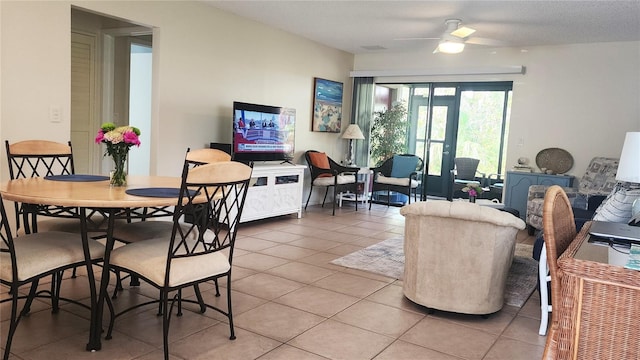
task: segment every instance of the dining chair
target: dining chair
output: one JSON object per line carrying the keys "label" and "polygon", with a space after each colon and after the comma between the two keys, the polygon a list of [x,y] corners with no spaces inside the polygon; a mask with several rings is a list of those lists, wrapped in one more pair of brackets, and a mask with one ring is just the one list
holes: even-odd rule
{"label": "dining chair", "polygon": [[[22,178],[41,177],[56,175],[70,175],[75,173],[72,152],[71,141],[66,144],[45,140],[28,140],[16,142],[11,144],[5,139],[5,144],[10,176],[11,180]],[[23,228],[24,233],[37,232],[38,228],[37,219],[38,212],[46,214],[55,214],[59,217],[71,217],[76,208],[54,207],[47,207],[39,206],[35,210],[29,205],[15,202],[16,232]],[[73,220],[72,224],[79,227],[79,222]],[[65,226],[70,226],[65,221]]]}
{"label": "dining chair", "polygon": [[[397,192],[408,196],[408,202],[411,203],[411,196],[412,194],[416,202],[419,184],[420,186],[419,173],[423,167],[423,160],[418,156],[411,154],[397,154],[387,159],[379,166],[371,169],[373,172],[372,193],[379,191],[386,191],[387,195],[387,205],[390,206],[391,191]],[[369,203],[369,209],[371,209],[373,195]]]}
{"label": "dining chair", "polygon": [[[182,316],[182,302],[198,304],[201,314],[210,308],[226,316],[229,323],[231,340],[235,339],[232,311],[231,290],[231,269],[236,237],[252,171],[251,167],[235,161],[227,161],[208,164],[189,169],[189,163],[184,163],[180,194],[174,211],[172,231],[158,238],[124,245],[112,251],[108,267],[134,274],[160,291],[160,298],[138,304],[116,313],[110,298],[106,299],[111,314],[106,339],[111,339],[116,319],[132,310],[148,305],[159,303],[162,310],[164,358],[169,359],[168,338],[169,324],[173,308],[177,304],[177,315]],[[205,302],[199,289],[195,287],[196,300],[182,298],[182,289],[220,278],[226,278],[227,311]],[[195,220],[185,228],[180,219],[187,214]],[[206,205],[199,212],[199,204]],[[195,239],[190,235],[198,233]]]}
{"label": "dining chair", "polygon": [[[11,352],[12,341],[21,318],[29,313],[31,304],[34,298],[43,298],[47,297],[51,299],[52,313],[57,313],[59,309],[59,300],[73,303],[88,308],[88,306],[74,300],[60,297],[60,292],[62,281],[62,272],[68,269],[86,265],[82,239],[79,234],[51,231],[28,234],[15,238],[12,235],[3,201],[0,196],[0,237],[2,242],[0,248],[0,283],[9,287],[9,297],[0,302],[11,302],[11,312],[4,352],[3,359],[8,359]],[[93,263],[100,262],[104,255],[105,247],[97,241],[88,239],[88,249]],[[50,289],[38,291],[39,280],[47,276],[52,276]],[[21,295],[19,288],[26,285],[31,286],[27,295]],[[27,299],[19,313],[18,302],[22,299]]]}
{"label": "dining chair", "polygon": [[[557,306],[562,302],[561,291],[561,282],[562,274],[558,266],[558,259],[576,237],[577,233],[571,204],[564,190],[559,185],[554,185],[549,187],[545,195],[543,207],[543,226],[544,242],[551,286],[551,302],[552,306]],[[547,336],[543,359],[554,359],[557,351],[557,331],[559,324],[559,316],[557,311],[552,311],[551,324]],[[546,284],[541,282],[541,288]]]}
{"label": "dining chair", "polygon": [[[142,221],[124,223],[114,227],[113,232],[114,239],[122,243],[128,244],[156,238],[171,232],[173,226],[173,222],[168,220],[146,221],[148,219],[142,218]],[[210,163],[231,161],[231,155],[221,150],[215,149],[205,148],[195,150],[187,149],[184,162],[191,168]],[[116,285],[114,289],[113,298],[117,298],[117,292],[123,290],[122,283],[122,279],[118,273]],[[133,286],[139,285],[138,279],[133,278],[131,284]],[[197,236],[195,233],[191,236]],[[184,227],[188,226],[183,224]]]}
{"label": "dining chair", "polygon": [[[305,151],[305,158],[309,166],[311,177],[311,184],[309,194],[305,206],[306,210],[313,191],[314,187],[325,187],[325,193],[322,204],[323,208],[330,188],[333,188],[333,200],[332,215],[335,216],[335,208],[339,193],[347,192],[358,193],[358,187],[357,174],[360,168],[356,167],[346,167],[339,164],[325,154],[327,153],[312,150]],[[358,201],[355,201],[355,206],[356,212],[358,207]]]}

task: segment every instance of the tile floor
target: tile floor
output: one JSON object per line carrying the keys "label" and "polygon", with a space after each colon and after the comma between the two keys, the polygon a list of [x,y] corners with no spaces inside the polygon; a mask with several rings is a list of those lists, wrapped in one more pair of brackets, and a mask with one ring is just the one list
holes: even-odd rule
{"label": "tile floor", "polygon": [[[403,298],[401,281],[365,272],[353,270],[330,264],[331,260],[403,233],[403,220],[398,208],[375,205],[371,211],[361,208],[356,213],[352,204],[346,204],[332,218],[330,208],[310,207],[299,220],[292,215],[245,225],[239,232],[234,260],[233,283],[233,309],[237,339],[230,342],[228,325],[223,317],[209,310],[203,315],[186,310],[183,317],[173,317],[170,330],[171,359],[374,359],[379,360],[396,359],[541,359],[546,338],[538,335],[539,315],[538,296],[536,291],[522,308],[507,306],[488,318],[440,312],[429,315],[424,308]],[[161,323],[154,306],[141,309],[118,319],[112,340],[103,340],[103,350],[93,353],[83,351],[88,335],[88,311],[67,303],[58,314],[51,314],[47,302],[37,300],[31,314],[22,320],[13,343],[11,359],[162,359]],[[115,302],[117,308],[155,296],[155,291],[149,287],[129,288],[126,281],[124,291]],[[63,296],[87,300],[86,275],[73,279],[66,279],[63,284]],[[0,307],[2,347],[5,341],[10,307],[6,302]],[[207,300],[220,303],[210,287],[203,292]],[[533,239],[523,230],[518,237],[518,242],[533,243]],[[2,287],[0,297],[7,298],[7,289]]]}

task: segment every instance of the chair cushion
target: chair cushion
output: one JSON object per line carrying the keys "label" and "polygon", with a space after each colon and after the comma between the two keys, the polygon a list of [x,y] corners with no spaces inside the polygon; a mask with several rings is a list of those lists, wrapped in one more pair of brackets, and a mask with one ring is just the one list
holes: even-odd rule
{"label": "chair cushion", "polygon": [[[162,221],[143,221],[121,224],[114,227],[113,234],[114,238],[123,242],[129,243],[164,237],[167,241],[171,236],[173,228],[173,221]],[[189,228],[190,224],[181,224],[181,226],[186,232]],[[193,231],[190,235],[193,239],[197,238],[197,231]]]}
{"label": "chair cushion", "polygon": [[[167,238],[160,238],[128,244],[112,251],[111,258],[111,264],[131,270],[143,276],[158,285],[164,285],[168,248]],[[223,252],[219,251],[202,255],[179,258],[172,261],[168,286],[177,286],[227,272],[231,268],[227,257]]]}
{"label": "chair cushion", "polygon": [[[334,178],[335,177],[332,176],[328,177],[320,177],[316,178],[313,182],[313,185],[318,186],[330,186],[334,185]],[[337,183],[340,184],[344,184],[355,183],[355,177],[352,175],[349,176],[345,175],[338,175],[337,178]]]}
{"label": "chair cushion", "polygon": [[[330,169],[330,165],[329,163],[328,156],[323,152],[309,152],[309,158],[311,161],[313,166],[323,169]],[[320,174],[319,177],[332,177],[332,175],[327,173],[323,173],[325,174]]]}
{"label": "chair cushion", "polygon": [[407,177],[408,178],[403,178],[387,177],[382,174],[378,174],[376,181],[378,183],[393,185],[404,186],[409,186],[409,182],[410,182],[411,188],[416,188],[419,184],[417,180],[411,179]]}
{"label": "chair cushion", "polygon": [[[42,232],[26,235],[22,235],[14,239],[14,244],[16,253],[18,270],[18,280],[23,281],[31,278],[35,276],[67,265],[84,262],[85,259],[80,235],[64,232],[50,231],[52,232]],[[0,254],[0,276],[3,280],[12,281],[12,263],[8,252]],[[99,259],[104,256],[105,248],[102,244],[94,240],[89,240],[89,248],[92,259]]]}
{"label": "chair cushion", "polygon": [[393,160],[391,173],[391,177],[400,178],[406,178],[410,177],[411,173],[415,172],[418,162],[418,158],[415,156],[408,156],[394,155]]}
{"label": "chair cushion", "polygon": [[595,220],[624,223],[622,222],[629,222],[632,216],[632,205],[635,200],[640,199],[640,189],[624,189],[614,190],[602,203],[598,208],[593,218]]}

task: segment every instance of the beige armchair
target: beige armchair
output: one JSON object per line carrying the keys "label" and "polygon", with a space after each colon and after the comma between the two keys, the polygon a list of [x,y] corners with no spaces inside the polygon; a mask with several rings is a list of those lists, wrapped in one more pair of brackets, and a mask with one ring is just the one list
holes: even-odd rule
{"label": "beige armchair", "polygon": [[491,314],[503,308],[506,280],[514,254],[517,232],[525,228],[525,223],[517,217],[493,208],[463,201],[428,201],[411,204],[403,207],[400,212],[405,218],[405,239],[404,243],[405,263],[403,289],[405,296],[411,300],[428,308],[467,314]]}

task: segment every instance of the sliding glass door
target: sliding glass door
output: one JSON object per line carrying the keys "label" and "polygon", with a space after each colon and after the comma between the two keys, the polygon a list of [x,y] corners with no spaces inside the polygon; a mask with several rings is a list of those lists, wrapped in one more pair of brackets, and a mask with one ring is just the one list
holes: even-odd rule
{"label": "sliding glass door", "polygon": [[408,153],[416,154],[424,159],[422,190],[423,198],[427,196],[449,197],[451,189],[455,157],[472,157],[480,160],[478,171],[492,177],[493,181],[503,178],[504,170],[505,145],[508,134],[508,125],[512,86],[512,82],[493,82],[491,83],[453,83],[375,84],[376,90],[374,105],[375,109],[388,108],[394,103],[399,102],[406,104],[408,112],[409,128],[407,132],[406,147]]}

